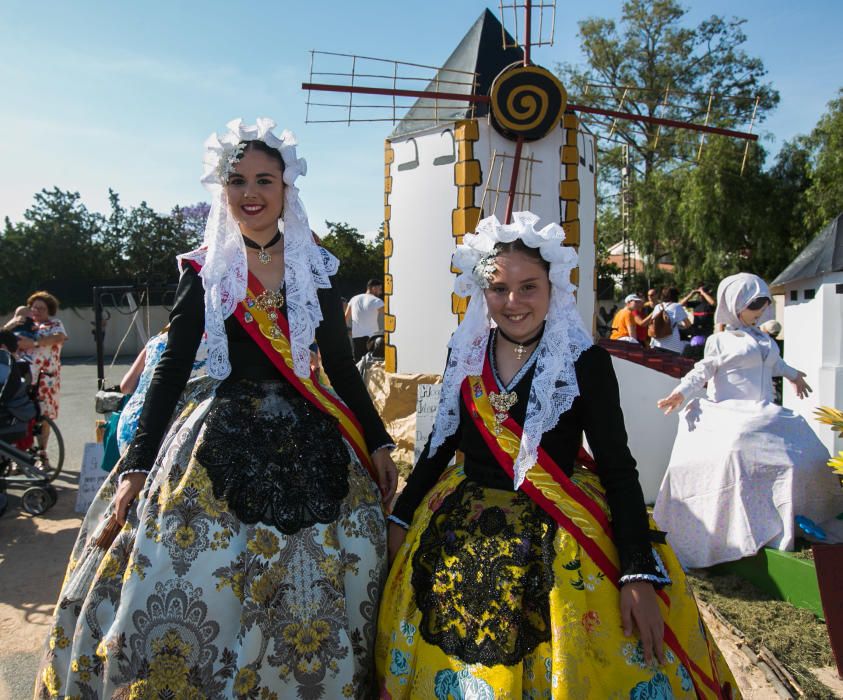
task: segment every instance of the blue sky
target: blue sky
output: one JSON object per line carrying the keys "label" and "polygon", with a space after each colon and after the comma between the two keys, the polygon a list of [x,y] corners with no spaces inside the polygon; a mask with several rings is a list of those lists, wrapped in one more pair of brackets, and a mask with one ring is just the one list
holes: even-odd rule
{"label": "blue sky", "polygon": [[[79,192],[88,208],[106,212],[108,187],[115,189],[128,206],[144,200],[160,211],[206,199],[199,181],[203,139],[237,115],[251,121],[264,114],[296,132],[310,169],[300,186],[315,231],[324,231],[324,220],[345,221],[365,232],[375,231],[383,216],[383,141],[392,129],[390,124],[305,124],[305,96],[299,84],[307,79],[311,48],[441,65],[486,5],[497,13],[497,2],[478,0],[263,1],[112,1],[2,0],[0,14],[0,216],[18,220],[38,189],[55,186]],[[701,0],[685,3],[692,24],[712,14],[746,17],[747,52],[762,58],[782,103],[762,126],[773,153],[784,140],[809,132],[843,83],[843,44],[839,41],[843,4],[837,0],[804,0],[797,6],[784,0]],[[580,62],[577,21],[589,16],[619,16],[622,0],[593,0],[587,3],[558,0],[555,45],[537,50],[534,60],[548,67],[559,61]]]}

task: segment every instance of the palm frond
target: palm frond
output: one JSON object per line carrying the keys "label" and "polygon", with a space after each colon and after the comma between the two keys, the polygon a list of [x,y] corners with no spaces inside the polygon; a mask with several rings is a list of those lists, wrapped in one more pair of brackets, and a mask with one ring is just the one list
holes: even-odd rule
{"label": "palm frond", "polygon": [[815,412],[816,419],[820,422],[831,426],[832,429],[843,435],[843,411],[829,407],[818,407]]}

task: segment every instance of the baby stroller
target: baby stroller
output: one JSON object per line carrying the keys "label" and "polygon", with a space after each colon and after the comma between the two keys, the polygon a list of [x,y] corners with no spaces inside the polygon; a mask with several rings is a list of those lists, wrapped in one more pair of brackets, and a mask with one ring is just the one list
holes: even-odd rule
{"label": "baby stroller", "polygon": [[[64,448],[61,436],[55,424],[48,418],[41,416],[35,396],[37,385],[31,385],[28,362],[18,362],[6,349],[0,349],[0,515],[7,506],[6,490],[10,488],[25,488],[21,500],[24,511],[34,515],[43,514],[57,502],[57,491],[50,483],[60,472],[64,456]],[[51,455],[39,449],[37,439],[44,424],[50,427]]]}

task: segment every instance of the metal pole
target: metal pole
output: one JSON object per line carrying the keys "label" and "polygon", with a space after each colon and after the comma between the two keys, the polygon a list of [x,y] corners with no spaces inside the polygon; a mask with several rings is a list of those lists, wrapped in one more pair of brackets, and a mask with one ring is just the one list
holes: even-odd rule
{"label": "metal pole", "polygon": [[100,296],[100,287],[94,287],[93,290],[94,301],[95,325],[94,329],[97,361],[97,383],[98,389],[104,389],[104,356],[102,318],[102,306]]}
{"label": "metal pole", "polygon": [[511,217],[513,209],[515,193],[516,189],[522,150],[524,139],[522,135],[517,138],[510,185],[508,192],[506,207],[505,222],[507,224],[511,223]]}

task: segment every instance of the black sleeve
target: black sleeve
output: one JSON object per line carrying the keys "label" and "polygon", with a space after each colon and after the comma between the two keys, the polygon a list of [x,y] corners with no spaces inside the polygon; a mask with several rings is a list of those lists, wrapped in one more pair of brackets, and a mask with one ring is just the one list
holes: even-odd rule
{"label": "black sleeve", "polygon": [[135,436],[120,464],[119,471],[150,471],[178,400],[189,378],[204,329],[204,291],[201,279],[193,268],[187,267],[180,278],[174,306],[170,314],[170,325],[166,347],[155,370],[146,395]]}
{"label": "black sleeve", "polygon": [[461,430],[461,424],[452,436],[448,437],[438,449],[434,456],[430,457],[430,446],[432,435],[428,437],[427,442],[405,486],[393,508],[392,515],[406,523],[411,524],[414,512],[427,494],[434,486],[455,453],[460,442]]}
{"label": "black sleeve", "polygon": [[659,572],[652,551],[647,512],[635,462],[628,447],[623,414],[621,409],[618,384],[609,353],[602,348],[594,346],[583,353],[576,367],[584,420],[584,430],[597,465],[598,473],[605,490],[612,521],[615,542],[619,552],[621,576],[640,574],[657,576]]}
{"label": "black sleeve", "polygon": [[393,442],[374,406],[370,396],[354,363],[343,313],[341,300],[337,290],[332,287],[317,291],[323,319],[316,331],[316,339],[322,358],[323,365],[334,389],[361,423],[366,444],[370,452]]}

